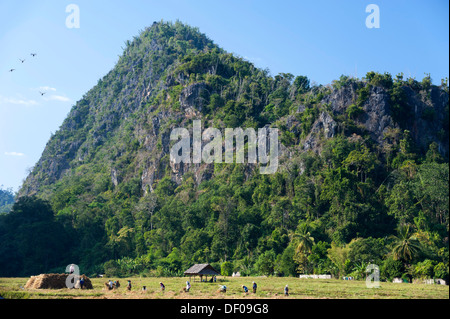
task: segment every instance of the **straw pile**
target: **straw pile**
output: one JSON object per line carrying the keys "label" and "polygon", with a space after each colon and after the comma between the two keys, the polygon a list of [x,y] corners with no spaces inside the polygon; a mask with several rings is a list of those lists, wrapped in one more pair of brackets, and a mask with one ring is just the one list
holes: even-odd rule
{"label": "straw pile", "polygon": [[[66,288],[66,279],[69,274],[42,274],[38,276],[31,276],[24,287],[24,288],[29,289],[61,289]],[[93,289],[92,283],[88,277],[84,275],[80,275],[84,280],[83,289]],[[75,288],[79,288],[79,286],[75,284]]]}

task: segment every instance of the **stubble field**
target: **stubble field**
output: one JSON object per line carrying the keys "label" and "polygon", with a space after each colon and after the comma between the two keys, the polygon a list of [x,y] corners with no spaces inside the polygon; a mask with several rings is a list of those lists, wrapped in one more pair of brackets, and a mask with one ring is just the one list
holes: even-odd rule
{"label": "stubble field", "polygon": [[[367,288],[365,281],[348,281],[333,279],[304,279],[284,277],[219,277],[215,283],[191,281],[191,290],[187,293],[183,291],[187,278],[178,278],[133,277],[129,278],[90,278],[94,288],[89,290],[69,289],[25,289],[24,286],[29,278],[0,278],[0,296],[6,299],[152,299],[278,299],[410,299],[449,299],[449,286],[437,285],[414,284],[381,282],[379,288]],[[110,279],[119,281],[121,285],[118,289],[110,290],[105,289],[105,282]],[[255,295],[251,289],[253,280],[259,285]],[[227,293],[217,292],[222,284],[227,286]],[[289,285],[289,296],[285,296],[283,292],[285,285]],[[126,289],[127,280],[131,280],[132,286],[131,292]],[[163,293],[160,288],[159,282],[163,282],[166,288]],[[242,285],[249,287],[249,293],[243,293]],[[143,286],[147,286],[147,291],[142,291]]]}

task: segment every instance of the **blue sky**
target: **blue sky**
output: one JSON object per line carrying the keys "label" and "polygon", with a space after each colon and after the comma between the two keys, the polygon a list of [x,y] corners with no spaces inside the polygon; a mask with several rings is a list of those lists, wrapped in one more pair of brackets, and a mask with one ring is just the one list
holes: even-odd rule
{"label": "blue sky", "polygon": [[[52,133],[57,130],[73,105],[115,65],[125,43],[155,21],[180,21],[197,27],[217,44],[228,51],[252,61],[256,66],[269,69],[272,76],[282,72],[307,76],[317,84],[327,84],[345,74],[362,78],[368,71],[389,72],[393,75],[403,72],[407,76],[420,80],[429,72],[436,85],[449,74],[449,5],[447,0],[420,1],[408,0],[339,0],[297,1],[233,0],[222,1],[200,0],[139,1],[93,0],[23,0],[19,1],[5,0],[0,3],[0,186],[17,191],[26,175],[26,171],[36,163]],[[380,12],[380,28],[366,28],[366,7],[372,3],[378,5]],[[66,28],[66,7],[74,3],[80,8],[80,28]],[[35,58],[29,53],[38,53]],[[18,59],[26,59],[23,64]],[[45,92],[43,97],[38,91]]]}

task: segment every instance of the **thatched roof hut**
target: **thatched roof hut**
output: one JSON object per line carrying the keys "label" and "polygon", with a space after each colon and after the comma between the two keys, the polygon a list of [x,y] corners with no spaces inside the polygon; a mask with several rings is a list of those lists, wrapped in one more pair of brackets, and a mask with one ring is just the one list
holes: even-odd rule
{"label": "thatched roof hut", "polygon": [[200,281],[202,281],[203,276],[205,276],[207,281],[207,276],[210,275],[211,277],[216,276],[221,274],[216,270],[209,264],[196,264],[184,272],[184,275],[189,277],[194,276],[194,280],[195,280],[195,276],[200,276]]}

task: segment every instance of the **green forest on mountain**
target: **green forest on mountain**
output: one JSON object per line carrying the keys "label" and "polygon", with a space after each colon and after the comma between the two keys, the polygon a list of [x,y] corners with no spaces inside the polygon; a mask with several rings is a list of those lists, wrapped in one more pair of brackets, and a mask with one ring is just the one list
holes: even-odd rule
{"label": "green forest on mountain", "polygon": [[14,194],[12,190],[13,189],[2,189],[0,186],[0,214],[2,213],[6,213],[10,211],[14,203]]}
{"label": "green forest on mountain", "polygon": [[[440,86],[433,85],[428,74],[421,80],[370,72],[362,80],[344,76],[327,86],[312,84],[307,77],[284,74],[273,76],[241,58],[224,51],[196,29],[179,23],[160,22],[154,24],[125,45],[124,52],[114,69],[109,73],[75,105],[60,129],[50,139],[40,161],[24,184],[10,212],[0,213],[0,276],[25,276],[48,272],[63,272],[68,264],[78,264],[81,272],[92,275],[103,273],[113,276],[178,276],[195,263],[210,263],[225,275],[238,271],[243,275],[296,276],[300,274],[331,274],[336,277],[349,276],[364,280],[369,263],[380,266],[382,280],[401,277],[409,281],[425,278],[449,278],[449,189],[449,171],[448,152],[442,152],[441,145],[449,145],[448,83],[445,79]],[[142,154],[146,154],[143,131],[156,131],[152,118],[166,114],[156,134],[155,146],[150,152],[164,152],[166,145],[163,133],[173,127],[193,125],[191,120],[171,115],[184,113],[180,100],[184,88],[200,83],[209,89],[199,95],[196,104],[206,127],[278,127],[282,146],[291,151],[292,157],[282,160],[276,174],[260,175],[256,167],[240,164],[213,164],[213,175],[197,184],[194,171],[185,172],[180,183],[173,181],[168,153],[160,158],[157,177],[152,185],[142,186]],[[412,92],[431,102],[433,91],[446,97],[445,113],[426,146],[415,144],[412,132],[414,111],[406,92]],[[360,122],[372,88],[381,88],[387,95],[394,124],[385,131],[381,144],[376,142]],[[301,149],[323,111],[331,113],[338,127],[333,137],[316,136],[317,151]],[[351,87],[356,93],[354,100],[343,113],[333,113],[330,104],[321,102],[334,92],[344,92]],[[431,106],[422,113],[420,121],[436,123],[437,114]],[[287,123],[289,117],[300,123],[293,131]],[[118,172],[117,185],[111,175],[112,166]],[[145,100],[140,97],[148,86],[152,88]],[[64,169],[57,169],[55,163],[64,163]]]}

